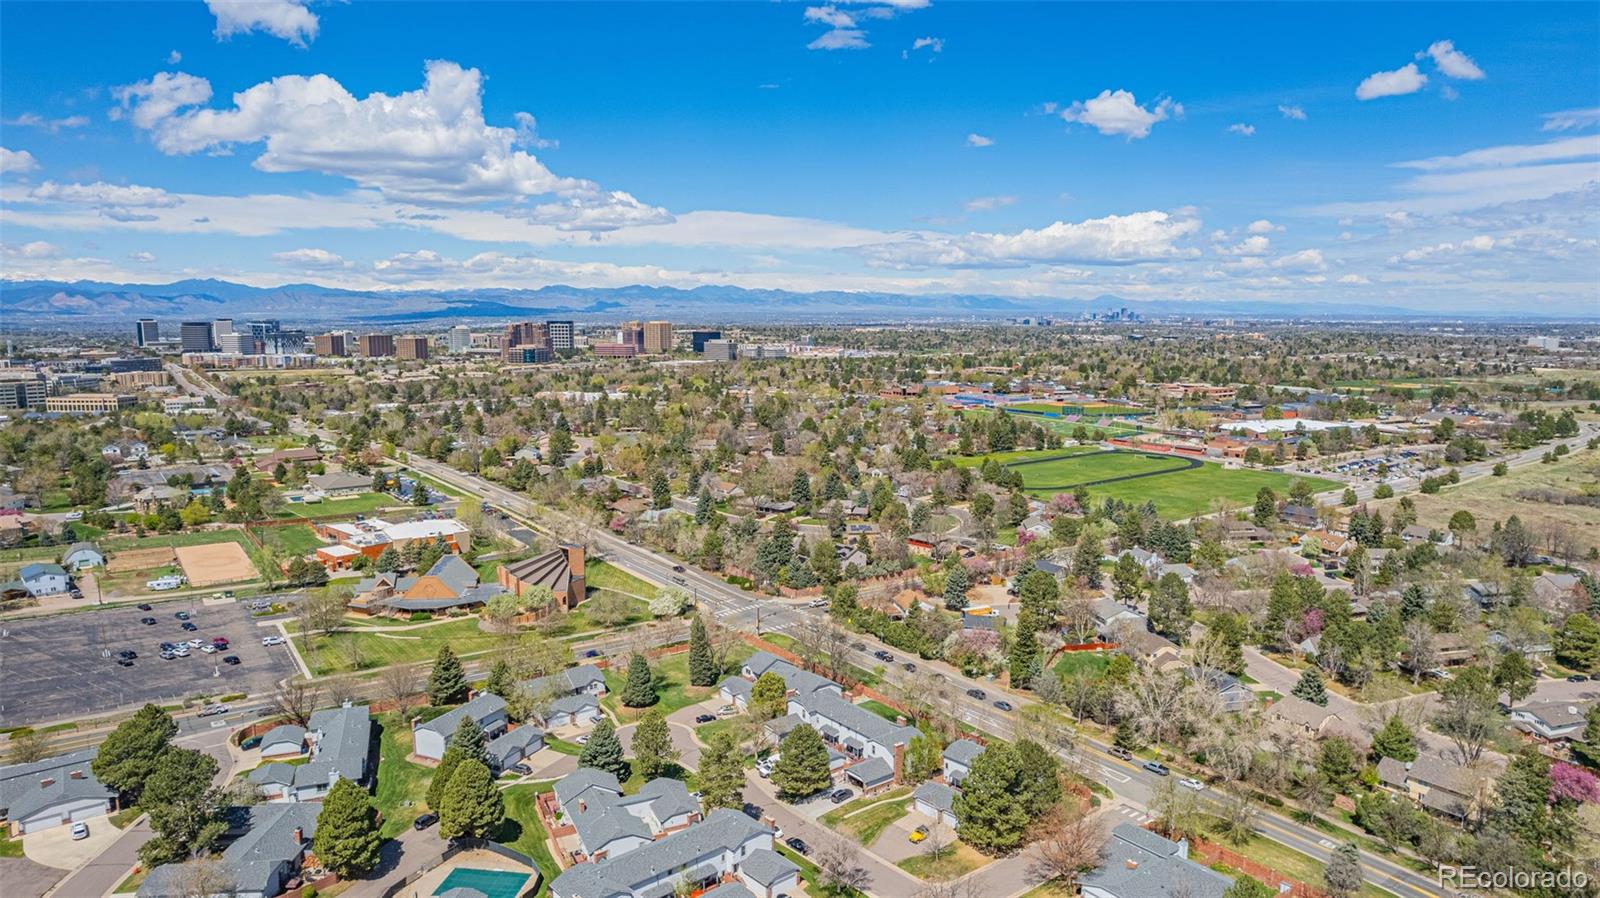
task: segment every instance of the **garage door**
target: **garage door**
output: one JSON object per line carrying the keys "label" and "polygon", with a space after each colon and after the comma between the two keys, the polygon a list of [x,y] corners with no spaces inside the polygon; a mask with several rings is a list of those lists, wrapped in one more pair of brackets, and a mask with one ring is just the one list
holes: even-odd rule
{"label": "garage door", "polygon": [[75,809],[70,816],[70,822],[76,822],[88,820],[103,816],[106,812],[104,806],[96,805]]}

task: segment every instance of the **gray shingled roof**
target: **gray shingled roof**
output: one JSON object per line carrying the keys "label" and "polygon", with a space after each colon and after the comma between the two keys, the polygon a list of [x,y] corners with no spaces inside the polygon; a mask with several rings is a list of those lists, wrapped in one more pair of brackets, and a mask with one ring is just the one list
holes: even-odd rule
{"label": "gray shingled roof", "polygon": [[555,674],[536,678],[526,681],[522,684],[524,688],[537,695],[547,690],[555,694],[579,692],[596,682],[604,684],[604,675],[594,664],[585,664],[566,669]]}
{"label": "gray shingled roof", "polygon": [[[21,819],[59,802],[91,797],[109,800],[115,798],[116,792],[98,781],[89,767],[99,748],[94,747],[34,762],[0,767],[0,807],[11,820]],[[55,781],[48,788],[40,784],[47,779]],[[73,772],[79,773],[81,778],[73,779]]]}
{"label": "gray shingled roof", "polygon": [[463,717],[470,715],[481,725],[484,720],[506,709],[506,701],[493,693],[482,693],[466,703],[430,721],[418,725],[417,729],[438,732],[447,738],[452,735]]}
{"label": "gray shingled roof", "polygon": [[671,872],[689,867],[770,830],[738,811],[724,808],[715,810],[702,822],[640,847],[623,855],[594,863],[573,865],[551,883],[551,891],[566,898],[608,898],[633,894],[635,885],[642,885],[660,877],[668,877],[666,884],[669,894],[676,879]]}
{"label": "gray shingled roof", "polygon": [[945,748],[943,755],[945,759],[969,766],[983,753],[984,747],[975,741],[964,739],[958,739]]}
{"label": "gray shingled roof", "polygon": [[744,667],[754,673],[756,678],[767,672],[774,672],[782,678],[790,691],[802,696],[821,690],[828,690],[837,694],[841,689],[840,685],[819,675],[803,669],[767,651],[758,651],[745,661]]}
{"label": "gray shingled roof", "polygon": [[1114,828],[1106,846],[1104,864],[1081,877],[1080,884],[1085,887],[1094,887],[1116,898],[1220,898],[1232,883],[1231,879],[1197,863],[1178,856],[1180,845],[1124,821]]}
{"label": "gray shingled roof", "polygon": [[931,781],[927,781],[920,786],[913,792],[913,798],[928,804],[940,812],[953,812],[953,803],[958,791],[947,784]]}
{"label": "gray shingled roof", "polygon": [[[246,831],[223,851],[221,859],[239,892],[265,891],[274,870],[299,856],[314,838],[317,817],[322,805],[313,803],[263,803],[248,808],[235,810],[245,818]],[[182,865],[172,864],[154,868],[137,891],[138,898],[181,898],[186,892]],[[295,842],[295,829],[300,829],[303,842]]]}
{"label": "gray shingled roof", "polygon": [[260,745],[265,746],[281,742],[288,742],[303,746],[306,730],[302,727],[292,724],[282,724],[271,729],[261,738]]}
{"label": "gray shingled roof", "polygon": [[847,774],[855,779],[865,787],[871,787],[892,780],[894,775],[892,766],[886,761],[880,758],[871,758],[847,769]]}
{"label": "gray shingled roof", "polygon": [[809,694],[796,696],[793,700],[799,703],[808,714],[817,715],[838,725],[861,734],[876,743],[890,749],[897,744],[908,744],[920,733],[915,728],[897,724],[845,700],[831,692],[820,690]]}
{"label": "gray shingled roof", "polygon": [[775,851],[768,849],[755,849],[740,865],[740,871],[758,883],[769,888],[779,882],[797,874],[800,870],[796,865]]}
{"label": "gray shingled roof", "polygon": [[525,725],[506,732],[485,745],[486,754],[504,768],[528,755],[530,746],[538,745],[542,747],[544,735],[542,731],[534,727]]}

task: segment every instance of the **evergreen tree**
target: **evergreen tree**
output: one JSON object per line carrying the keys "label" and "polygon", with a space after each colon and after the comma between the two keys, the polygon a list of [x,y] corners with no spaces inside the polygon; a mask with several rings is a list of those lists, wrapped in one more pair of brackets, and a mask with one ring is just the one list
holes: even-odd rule
{"label": "evergreen tree", "polygon": [[324,800],[318,815],[312,846],[318,861],[346,880],[371,871],[379,863],[381,839],[377,814],[366,791],[354,780],[342,778],[336,781]]}
{"label": "evergreen tree", "polygon": [[197,750],[168,747],[161,754],[144,783],[140,805],[149,813],[149,824],[155,835],[139,849],[140,860],[148,866],[182,861],[211,850],[228,830],[221,813],[223,802],[220,791],[211,785],[220,767],[214,758]]}
{"label": "evergreen tree", "polygon": [[1398,714],[1390,717],[1374,736],[1371,752],[1374,758],[1388,757],[1398,761],[1407,762],[1414,761],[1418,755],[1414,734]]}
{"label": "evergreen tree", "polygon": [[512,695],[515,688],[514,676],[509,662],[504,657],[495,661],[483,685],[483,691],[503,698],[508,698]]}
{"label": "evergreen tree", "polygon": [[1273,522],[1277,514],[1277,496],[1271,488],[1263,486],[1258,492],[1254,502],[1253,511],[1253,522],[1259,527],[1268,528]]}
{"label": "evergreen tree", "polygon": [[631,742],[631,748],[640,773],[647,781],[663,776],[676,765],[680,754],[672,742],[668,725],[659,710],[652,710],[638,721]]}
{"label": "evergreen tree", "polygon": [[1112,578],[1115,598],[1119,601],[1129,605],[1136,604],[1142,592],[1144,569],[1130,553],[1122,553],[1113,568]]}
{"label": "evergreen tree", "polygon": [[721,673],[716,664],[710,644],[708,632],[703,619],[697,615],[692,620],[690,633],[688,666],[691,685],[704,687],[715,685]]}
{"label": "evergreen tree", "polygon": [[787,711],[787,687],[781,675],[774,671],[769,670],[758,677],[752,687],[752,692],[749,704],[749,713],[758,722],[764,722],[784,715]]}
{"label": "evergreen tree", "polygon": [[1234,881],[1223,894],[1221,898],[1277,898],[1277,891],[1248,875],[1242,873],[1237,875]]}
{"label": "evergreen tree", "polygon": [[94,776],[106,785],[116,789],[133,802],[137,802],[146,780],[154,771],[158,760],[168,747],[178,728],[171,716],[154,704],[146,704],[132,717],[117,726],[103,741],[90,766]]}
{"label": "evergreen tree", "polygon": [[468,715],[464,715],[451,736],[445,751],[434,771],[426,795],[426,800],[430,808],[438,810],[447,787],[455,770],[463,761],[474,760],[487,763],[485,736],[478,724]]}
{"label": "evergreen tree", "polygon": [[1600,704],[1591,704],[1585,714],[1585,725],[1581,739],[1572,743],[1570,750],[1575,760],[1592,769],[1600,769]]}
{"label": "evergreen tree", "polygon": [[1163,575],[1157,582],[1149,600],[1149,621],[1151,630],[1180,645],[1186,640],[1192,621],[1192,605],[1187,584],[1175,573],[1168,573]]}
{"label": "evergreen tree", "polygon": [[622,695],[622,702],[625,707],[635,708],[648,707],[655,704],[657,700],[653,674],[647,661],[642,654],[634,653],[630,659],[625,686]]}
{"label": "evergreen tree", "polygon": [[1411,584],[1402,591],[1400,606],[1400,618],[1403,622],[1407,622],[1426,613],[1427,609],[1427,597],[1421,586],[1417,584]]}
{"label": "evergreen tree", "polygon": [[1600,626],[1585,613],[1571,614],[1555,636],[1555,657],[1562,665],[1590,674],[1600,668]]}
{"label": "evergreen tree", "polygon": [[712,737],[700,757],[697,773],[705,812],[709,813],[716,808],[727,808],[742,810],[744,805],[743,790],[745,783],[743,757],[732,733],[722,732]]}
{"label": "evergreen tree", "polygon": [[469,759],[460,764],[452,774],[438,811],[440,836],[448,840],[487,838],[505,817],[503,798],[487,765],[475,759]]}
{"label": "evergreen tree", "polygon": [[1020,789],[1022,773],[1016,749],[1007,743],[989,745],[974,761],[954,802],[954,810],[959,823],[958,830],[961,840],[986,853],[1009,852],[1021,847],[1025,833],[1032,820]]}
{"label": "evergreen tree", "polygon": [[1360,864],[1359,848],[1353,843],[1347,842],[1339,846],[1332,855],[1324,871],[1324,888],[1332,898],[1346,898],[1360,891],[1364,883],[1364,879]]}
{"label": "evergreen tree", "polygon": [[430,704],[437,707],[461,703],[468,699],[468,686],[462,665],[447,643],[440,648],[429,676],[427,691]]}
{"label": "evergreen tree", "polygon": [[1078,545],[1074,557],[1072,572],[1091,589],[1100,589],[1103,580],[1099,565],[1101,556],[1101,545],[1098,537],[1091,532],[1087,531],[1080,534]]}
{"label": "evergreen tree", "polygon": [[1496,688],[1506,693],[1509,707],[1524,699],[1531,694],[1537,682],[1530,666],[1522,654],[1514,650],[1504,652],[1494,666],[1493,681]]}
{"label": "evergreen tree", "polygon": [[702,487],[698,495],[694,520],[697,525],[703,526],[710,522],[715,513],[713,501],[708,487]]}
{"label": "evergreen tree", "polygon": [[1042,819],[1045,814],[1060,801],[1062,794],[1060,779],[1060,765],[1058,759],[1041,745],[1029,739],[1020,739],[1013,746],[1017,756],[1019,773],[1017,791],[1026,812],[1031,819]]}
{"label": "evergreen tree", "polygon": [[651,508],[658,510],[667,509],[671,504],[671,495],[670,482],[664,471],[659,469],[654,472],[651,481]]}
{"label": "evergreen tree", "polygon": [[832,779],[827,750],[817,731],[809,725],[801,724],[784,737],[780,744],[780,758],[771,775],[771,780],[778,788],[780,797],[789,801],[810,796],[831,786]]}
{"label": "evergreen tree", "polygon": [[1314,666],[1306,670],[1291,693],[1296,697],[1321,706],[1325,706],[1329,703],[1325,685],[1319,669]]}
{"label": "evergreen tree", "polygon": [[944,591],[944,603],[947,610],[954,611],[963,611],[968,605],[967,593],[970,586],[970,577],[964,565],[957,564],[946,576]]}
{"label": "evergreen tree", "polygon": [[791,487],[790,500],[803,509],[809,508],[813,498],[809,478],[803,470],[796,470]]}
{"label": "evergreen tree", "polygon": [[1012,688],[1031,689],[1035,679],[1039,674],[1042,662],[1042,650],[1039,644],[1032,615],[1024,614],[1018,623],[1016,636],[1008,657],[1008,666]]}
{"label": "evergreen tree", "polygon": [[1236,677],[1245,674],[1246,664],[1242,648],[1247,634],[1248,625],[1242,615],[1224,612],[1215,614],[1204,638],[1211,659],[1218,668]]}
{"label": "evergreen tree", "polygon": [[1031,612],[1041,620],[1047,621],[1053,619],[1057,612],[1060,598],[1059,586],[1053,575],[1044,571],[1033,569],[1020,576],[1018,592],[1019,603],[1023,612]]}
{"label": "evergreen tree", "polygon": [[623,748],[616,734],[614,725],[609,718],[602,717],[595,725],[579,757],[579,766],[592,768],[610,772],[620,780],[628,780],[630,773],[630,766],[624,758]]}

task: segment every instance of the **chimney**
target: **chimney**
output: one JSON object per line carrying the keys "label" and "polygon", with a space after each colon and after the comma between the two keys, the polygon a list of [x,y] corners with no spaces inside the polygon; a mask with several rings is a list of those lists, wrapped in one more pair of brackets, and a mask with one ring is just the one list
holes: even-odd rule
{"label": "chimney", "polygon": [[904,743],[897,743],[893,749],[894,756],[893,771],[893,778],[894,782],[904,782],[904,757],[906,747]]}
{"label": "chimney", "polygon": [[82,770],[74,770],[69,773],[71,779],[78,780],[85,779]]}
{"label": "chimney", "polygon": [[55,778],[47,777],[41,780],[40,783],[41,788],[49,788],[55,784]]}
{"label": "chimney", "polygon": [[566,543],[561,546],[566,555],[570,573],[575,576],[583,576],[585,572],[585,547],[579,544]]}
{"label": "chimney", "polygon": [[1139,865],[1137,861],[1131,858],[1125,860],[1126,869],[1133,870],[1137,869]]}
{"label": "chimney", "polygon": [[580,813],[584,813],[587,811],[587,807],[586,800],[582,799],[579,799],[578,804],[578,809]]}
{"label": "chimney", "polygon": [[297,845],[303,842],[303,829],[300,827],[295,827],[293,831],[293,840]]}
{"label": "chimney", "polygon": [[907,718],[903,715],[897,715],[895,719],[896,725],[904,727],[908,725]]}

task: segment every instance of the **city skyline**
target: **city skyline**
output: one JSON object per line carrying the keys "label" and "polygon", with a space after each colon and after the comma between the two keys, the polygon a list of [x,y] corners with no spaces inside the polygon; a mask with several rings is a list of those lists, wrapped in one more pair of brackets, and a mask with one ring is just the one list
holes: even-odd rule
{"label": "city skyline", "polygon": [[442,5],[214,3],[10,5],[2,39],[5,278],[152,284],[202,277],[261,287],[303,283],[370,291],[655,287],[995,296],[1058,303],[1064,316],[1090,298],[1393,308],[1443,313],[1592,315],[1599,306],[1600,24],[1588,6],[1095,6],[920,3],[652,5],[626,7],[494,4],[465,15]]}

